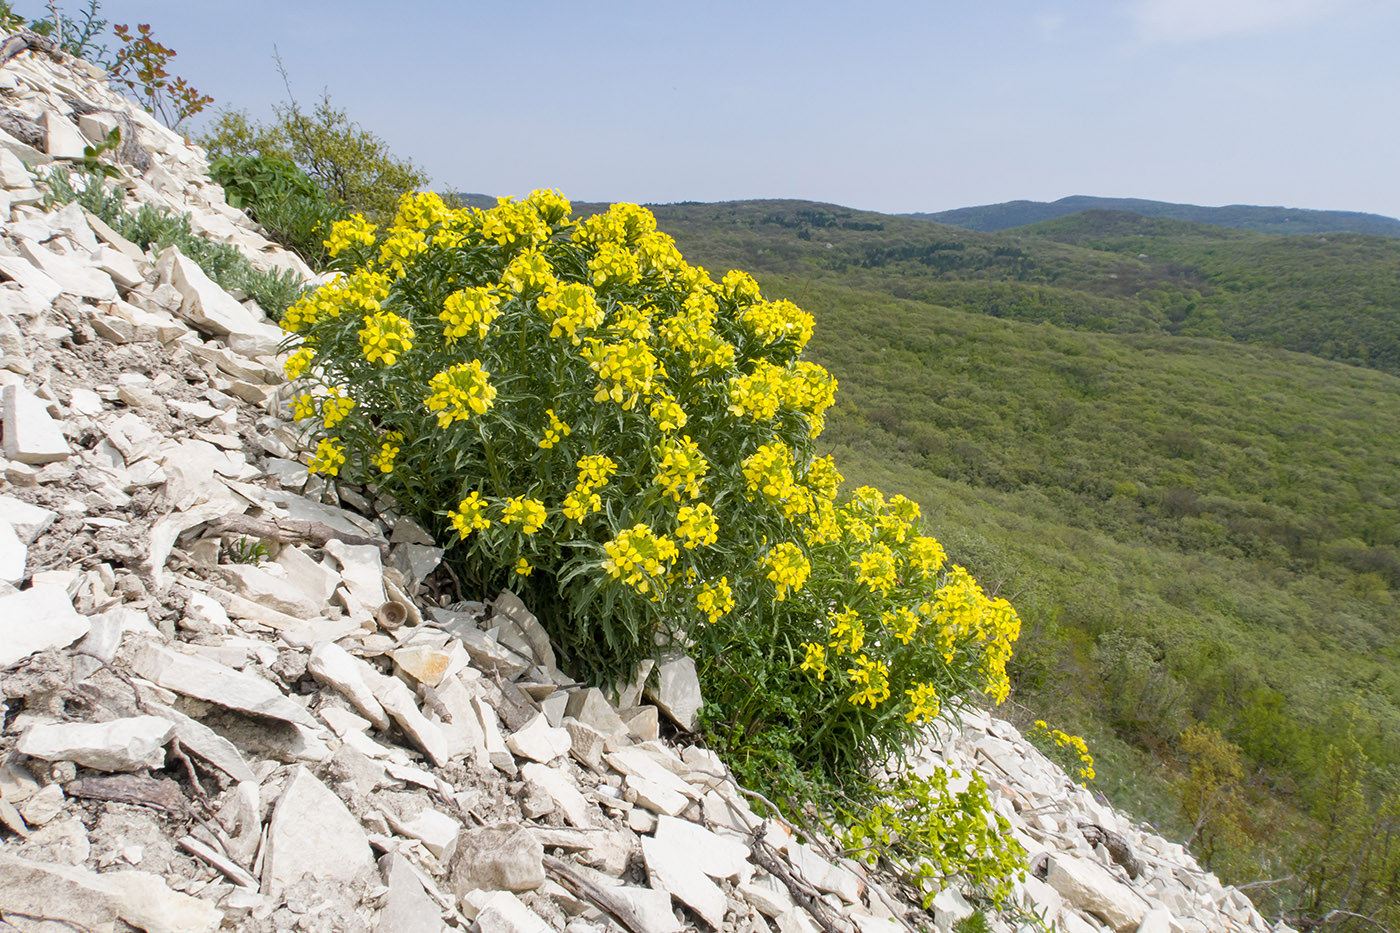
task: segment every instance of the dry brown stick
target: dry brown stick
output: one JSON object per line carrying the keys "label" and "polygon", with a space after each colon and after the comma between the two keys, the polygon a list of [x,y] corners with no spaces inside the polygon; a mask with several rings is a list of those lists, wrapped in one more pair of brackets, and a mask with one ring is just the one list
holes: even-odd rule
{"label": "dry brown stick", "polygon": [[787,887],[795,902],[806,910],[809,914],[826,933],[848,933],[847,929],[843,928],[830,918],[826,904],[822,902],[816,889],[797,875],[777,857],[776,853],[763,839],[765,828],[761,826],[753,834],[750,844],[753,861],[778,879]]}
{"label": "dry brown stick", "polygon": [[210,800],[198,778],[193,764],[183,748],[178,738],[172,737],[170,744],[170,752],[183,766],[198,800],[207,812],[213,812]]}
{"label": "dry brown stick", "polygon": [[647,928],[633,906],[606,889],[596,884],[558,858],[546,855],[543,859],[544,866],[565,887],[570,889],[577,896],[587,899],[600,909],[612,916],[632,933],[647,933]]}
{"label": "dry brown stick", "polygon": [[187,835],[178,840],[179,846],[207,863],[242,887],[257,889],[259,885],[255,877],[232,860],[190,835]]}
{"label": "dry brown stick", "polygon": [[180,817],[188,816],[191,810],[177,784],[168,778],[156,779],[146,775],[123,774],[79,778],[64,784],[64,790],[69,796],[118,802],[127,804],[150,807]]}
{"label": "dry brown stick", "polygon": [[378,548],[383,556],[388,556],[389,546],[384,539],[344,533],[322,523],[287,519],[271,520],[257,519],[237,513],[207,522],[209,530],[219,533],[230,533],[270,539],[283,543],[308,543],[315,547],[323,547],[329,540],[339,540],[348,545],[372,545]]}

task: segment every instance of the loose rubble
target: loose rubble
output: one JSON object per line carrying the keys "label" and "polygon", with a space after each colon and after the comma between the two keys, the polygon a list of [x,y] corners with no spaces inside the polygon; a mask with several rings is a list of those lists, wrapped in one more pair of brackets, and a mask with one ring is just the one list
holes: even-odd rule
{"label": "loose rubble", "polygon": [[[190,214],[194,230],[238,248],[258,267],[311,271],[265,238],[208,178],[205,154],[105,88],[102,74],[85,62],[25,53],[0,68],[0,425],[5,483],[0,501],[0,928],[17,930],[276,931],[542,931],[664,933],[686,929],[848,933],[951,927],[975,907],[951,886],[925,911],[815,837],[799,841],[786,823],[758,818],[719,760],[690,739],[702,701],[692,660],[671,654],[609,692],[575,683],[562,672],[542,625],[513,593],[452,604],[430,583],[443,553],[437,543],[366,490],[334,490],[299,462],[275,327],[255,305],[223,291],[177,249],[147,255],[78,206],[43,208],[45,167],[77,159],[115,125],[132,128],[143,166],[121,165],[129,200]],[[1249,901],[1202,870],[1182,847],[1150,834],[1078,788],[1006,723],[977,712],[933,730],[913,769],[979,770],[1032,861],[1016,900],[1066,931],[1267,931]],[[1122,836],[1145,867],[1133,877],[1090,837]],[[261,538],[267,559],[235,561],[230,541]]]}

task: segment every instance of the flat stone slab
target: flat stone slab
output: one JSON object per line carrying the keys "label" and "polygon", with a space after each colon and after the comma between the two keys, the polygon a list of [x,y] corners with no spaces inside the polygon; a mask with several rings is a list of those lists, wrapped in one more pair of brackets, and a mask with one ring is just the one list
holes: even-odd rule
{"label": "flat stone slab", "polygon": [[355,882],[370,877],[375,866],[368,840],[357,819],[335,794],[305,768],[299,766],[292,774],[278,799],[269,824],[261,885],[263,893],[273,897],[307,875],[318,881]]}
{"label": "flat stone slab", "polygon": [[284,694],[277,686],[262,678],[230,668],[209,659],[180,653],[168,648],[144,642],[132,654],[130,661],[132,669],[143,677],[167,689],[241,711],[305,726],[313,730],[320,728],[313,717],[302,707]]}
{"label": "flat stone slab", "polygon": [[158,716],[137,716],[96,723],[71,723],[37,724],[29,728],[20,738],[17,747],[22,754],[49,761],[70,761],[98,770],[119,772],[162,768],[165,763],[164,745],[174,733],[174,724]]}
{"label": "flat stone slab", "polygon": [[65,460],[72,452],[58,423],[50,417],[43,402],[19,385],[6,385],[0,395],[3,405],[3,450],[8,459],[35,465]]}
{"label": "flat stone slab", "polygon": [[51,584],[37,584],[29,589],[0,598],[0,669],[11,666],[39,651],[66,647],[89,633],[90,623],[76,612],[65,587]]}

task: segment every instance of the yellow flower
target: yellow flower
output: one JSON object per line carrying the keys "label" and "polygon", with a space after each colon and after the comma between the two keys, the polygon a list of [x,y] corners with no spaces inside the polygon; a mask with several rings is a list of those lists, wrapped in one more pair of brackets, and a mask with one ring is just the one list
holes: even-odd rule
{"label": "yellow flower", "polygon": [[400,432],[392,431],[385,434],[379,451],[370,461],[383,473],[387,474],[393,472],[396,460],[405,436]]}
{"label": "yellow flower", "polygon": [[862,655],[855,659],[855,667],[848,668],[846,672],[853,683],[862,687],[848,698],[853,705],[868,704],[872,710],[891,696],[888,684],[888,669],[884,663]]}
{"label": "yellow flower", "polygon": [[503,524],[519,524],[523,534],[533,534],[543,526],[547,518],[547,514],[544,504],[536,499],[521,496],[508,498],[501,520]]}
{"label": "yellow flower", "polygon": [[527,577],[532,573],[533,568],[529,561],[522,557],[517,562],[513,569],[514,573],[523,577]]}
{"label": "yellow flower", "polygon": [[676,536],[682,540],[684,548],[689,549],[714,544],[717,540],[718,524],[711,506],[705,503],[701,503],[695,506],[684,506],[679,510]]}
{"label": "yellow flower", "polygon": [[925,579],[931,578],[940,571],[946,560],[945,551],[936,539],[926,536],[918,536],[911,541],[907,550],[907,560],[909,567]]}
{"label": "yellow flower", "polygon": [[829,620],[832,624],[829,633],[830,640],[829,645],[839,655],[845,654],[856,655],[862,650],[865,637],[865,627],[856,610],[847,607],[840,612],[833,611],[829,613]]}
{"label": "yellow flower", "polygon": [[302,347],[290,356],[284,364],[284,374],[287,380],[292,381],[298,379],[309,367],[315,355],[315,351],[308,347]]}
{"label": "yellow flower", "polygon": [[478,340],[485,339],[489,331],[489,325],[500,315],[500,297],[493,290],[486,288],[465,288],[448,295],[444,302],[443,308],[438,317],[444,324],[444,337],[450,347],[456,340],[473,333]]}
{"label": "yellow flower", "polygon": [[676,546],[667,536],[655,534],[647,525],[639,523],[603,545],[607,558],[602,563],[603,568],[613,579],[620,579],[638,593],[645,594],[663,586],[671,565],[678,553]]}
{"label": "yellow flower", "polygon": [[321,438],[309,462],[308,467],[309,472],[313,474],[323,474],[331,476],[338,476],[340,468],[346,461],[345,449],[338,437]]}
{"label": "yellow flower", "polygon": [[418,256],[427,251],[429,246],[426,236],[422,231],[414,229],[394,228],[387,239],[381,245],[378,258],[379,265],[390,270],[395,278],[403,278],[407,273],[408,266]]}
{"label": "yellow flower", "polygon": [[826,663],[826,646],[816,643],[804,643],[800,646],[805,649],[806,655],[799,669],[814,673],[819,681],[823,681],[829,669]]}
{"label": "yellow flower", "polygon": [[910,703],[910,708],[905,715],[906,721],[913,723],[927,723],[933,721],[938,715],[940,708],[939,694],[934,686],[928,683],[920,683],[905,691]]}
{"label": "yellow flower", "polygon": [[[785,340],[790,341],[799,352],[811,338],[815,319],[788,300],[758,301],[745,307],[740,318],[743,327],[765,344],[772,344]],[[727,275],[724,282],[730,282]]]}
{"label": "yellow flower", "polygon": [[764,563],[769,569],[767,578],[776,584],[776,601],[785,601],[789,589],[796,592],[801,590],[810,574],[811,566],[799,547],[791,542],[782,542],[774,547],[764,558]]}
{"label": "yellow flower", "polygon": [[467,538],[472,532],[488,528],[492,522],[485,514],[488,503],[481,498],[480,492],[474,490],[465,498],[461,500],[457,509],[449,512],[448,516],[452,526],[463,539]]}
{"label": "yellow flower", "polygon": [[414,329],[409,321],[391,312],[378,312],[364,318],[364,326],[358,333],[364,358],[370,362],[381,362],[388,367],[394,365],[398,358],[412,347],[414,338]]}
{"label": "yellow flower", "polygon": [[594,290],[586,285],[574,283],[562,286],[556,285],[547,286],[545,292],[536,300],[536,309],[552,323],[549,336],[553,338],[567,336],[574,345],[581,343],[580,330],[597,328],[604,320],[604,311],[597,303]]}
{"label": "yellow flower", "polygon": [[545,430],[544,435],[538,443],[539,447],[543,449],[551,449],[565,436],[571,434],[571,427],[557,417],[553,409],[547,409],[546,414],[550,423]]}
{"label": "yellow flower", "polygon": [[423,401],[429,411],[437,413],[439,427],[445,428],[454,422],[467,420],[471,414],[484,414],[494,401],[497,391],[489,382],[490,373],[483,369],[480,360],[473,360],[468,363],[458,364],[440,372],[431,378],[428,387],[434,391]]}
{"label": "yellow flower", "polygon": [[668,438],[652,450],[657,463],[655,481],[674,501],[681,502],[683,492],[686,498],[696,498],[701,494],[702,481],[711,466],[695,444],[688,435],[680,439]]}
{"label": "yellow flower", "polygon": [[897,571],[895,555],[889,546],[883,543],[877,543],[869,550],[862,553],[851,565],[857,572],[858,581],[887,596],[897,583]]}
{"label": "yellow flower", "polygon": [[335,222],[332,226],[330,236],[322,242],[333,259],[342,252],[357,246],[372,246],[375,241],[374,233],[377,228],[374,224],[367,222],[363,216],[355,214],[348,218]]}
{"label": "yellow flower", "polygon": [[324,427],[329,429],[335,426],[345,419],[356,404],[354,400],[342,394],[341,390],[334,389],[320,401],[320,411]]}
{"label": "yellow flower", "polygon": [[294,400],[293,415],[294,420],[300,421],[316,416],[318,409],[315,398],[309,392],[298,395]]}
{"label": "yellow flower", "polygon": [[657,423],[657,428],[663,432],[671,432],[684,427],[688,420],[686,413],[673,397],[662,390],[653,395],[650,411],[650,415]]}
{"label": "yellow flower", "polygon": [[598,377],[599,385],[593,401],[602,402],[610,400],[628,410],[634,408],[638,400],[653,393],[653,384],[660,374],[659,363],[651,348],[643,341],[624,341],[617,343],[605,343],[591,339],[582,354]]}
{"label": "yellow flower", "polygon": [[708,583],[702,584],[696,596],[697,607],[706,614],[708,623],[712,624],[734,608],[735,602],[727,577],[722,575],[718,581],[713,584]]}
{"label": "yellow flower", "polygon": [[579,470],[578,484],[593,489],[599,488],[607,484],[610,478],[617,470],[617,463],[609,457],[601,455],[587,455],[577,460],[577,466]]}
{"label": "yellow flower", "polygon": [[557,280],[552,266],[546,256],[537,250],[529,250],[514,257],[507,266],[501,280],[501,286],[519,295],[557,287]]}

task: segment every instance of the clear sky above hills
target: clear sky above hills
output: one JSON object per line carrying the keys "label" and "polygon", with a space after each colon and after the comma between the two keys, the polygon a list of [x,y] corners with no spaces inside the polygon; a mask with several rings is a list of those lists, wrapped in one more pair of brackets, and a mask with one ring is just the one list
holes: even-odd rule
{"label": "clear sky above hills", "polygon": [[[1392,0],[1033,0],[866,2],[615,2],[611,0],[376,3],[308,0],[104,0],[101,11],[115,22],[150,22],[157,38],[179,51],[173,69],[224,106],[266,117],[286,93],[271,56],[277,45],[298,98],[309,103],[324,89],[357,120],[427,169],[438,188],[515,195],[548,185],[577,200],[673,201],[779,197],[806,198],[889,212],[930,211],[1020,198],[1050,200],[1072,194],[1137,197],[1202,204],[1246,203],[1400,214],[1400,53],[1400,4]],[[19,1],[19,13],[40,16],[41,3]]]}

